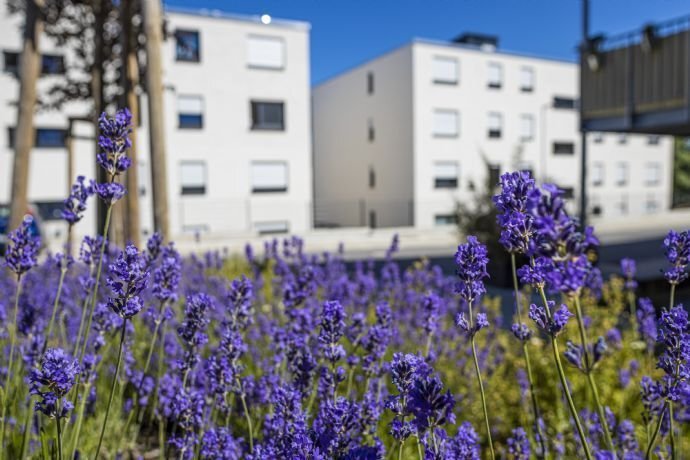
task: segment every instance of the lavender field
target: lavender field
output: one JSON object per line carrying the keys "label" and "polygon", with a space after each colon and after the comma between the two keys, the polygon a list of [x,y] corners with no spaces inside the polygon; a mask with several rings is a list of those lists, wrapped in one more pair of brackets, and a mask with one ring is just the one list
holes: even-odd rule
{"label": "lavender field", "polygon": [[[673,293],[688,277],[690,230],[670,231],[659,251],[667,256],[668,302],[658,305],[636,296],[635,261],[622,259],[620,275],[605,281],[592,261],[598,242],[593,229],[583,228],[566,212],[561,190],[548,184],[537,186],[526,171],[503,174],[494,199],[501,231],[500,241],[513,265],[515,293],[512,317],[503,317],[500,302],[486,293],[488,253],[484,242],[466,235],[455,253],[457,274],[450,277],[423,260],[403,271],[394,260],[399,241],[395,237],[380,270],[370,261],[359,261],[352,270],[346,268],[342,247],[329,254],[307,254],[299,237],[267,242],[264,248],[247,247],[244,259],[217,252],[181,257],[172,243],[153,235],[144,248],[114,246],[103,238],[108,228],[60,254],[39,254],[40,243],[26,222],[12,232],[0,276],[1,399],[0,458],[359,459],[675,459],[690,458],[690,330],[687,312]],[[120,178],[131,165],[127,156],[131,117],[125,109],[112,118],[102,115],[99,162],[110,179],[101,185],[80,177],[65,202],[63,217],[73,228],[93,200],[103,200],[111,211],[126,192]]]}

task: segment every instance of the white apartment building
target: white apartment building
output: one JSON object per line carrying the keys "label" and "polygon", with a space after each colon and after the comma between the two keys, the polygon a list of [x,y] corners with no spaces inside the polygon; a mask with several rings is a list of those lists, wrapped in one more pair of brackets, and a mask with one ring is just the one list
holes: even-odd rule
{"label": "white apartment building", "polygon": [[[416,40],[324,82],[313,89],[315,226],[361,226],[382,227],[413,226],[420,229],[453,228],[456,201],[470,205],[490,179],[495,184],[502,172],[519,169],[530,169],[539,182],[556,182],[571,198],[578,199],[580,174],[580,135],[578,129],[578,67],[574,63],[499,51],[491,37],[468,35],[455,42]],[[588,136],[589,212],[593,222],[659,213],[671,208],[672,138],[594,133]]]}
{"label": "white apartment building", "polygon": [[[165,14],[167,37],[162,48],[170,227],[173,240],[196,234],[250,236],[274,233],[302,232],[311,227],[312,192],[309,24],[303,22],[231,15],[215,11],[168,9]],[[74,103],[59,111],[39,111],[35,116],[36,145],[31,157],[29,199],[41,215],[47,237],[60,237],[67,228],[59,219],[59,210],[74,178],[68,178],[65,138],[69,117],[88,116],[88,103]],[[0,92],[0,204],[7,204],[11,197],[11,180],[13,156],[11,133],[16,121],[15,103],[18,96],[17,57],[21,47],[21,16],[8,16],[4,2],[0,7],[0,49],[3,55]],[[140,108],[142,119],[138,132],[140,190],[143,234],[152,232],[150,172],[146,103],[143,96]],[[83,138],[75,141],[74,175],[94,176],[93,128],[88,122],[74,124],[74,133]],[[51,79],[61,79],[70,65],[70,57],[45,38],[41,43],[43,58],[43,75],[39,83],[39,92],[48,88]],[[79,230],[80,235],[95,231],[93,212],[89,212]]]}

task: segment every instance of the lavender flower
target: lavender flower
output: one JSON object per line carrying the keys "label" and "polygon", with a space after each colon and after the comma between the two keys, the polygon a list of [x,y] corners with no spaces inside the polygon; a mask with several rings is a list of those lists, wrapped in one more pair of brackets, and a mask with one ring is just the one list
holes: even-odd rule
{"label": "lavender flower", "polygon": [[489,322],[485,313],[477,313],[476,317],[476,321],[471,326],[464,313],[459,313],[456,318],[456,324],[465,334],[469,338],[473,337],[478,331],[489,326]]}
{"label": "lavender flower", "polygon": [[336,301],[328,301],[324,303],[321,318],[321,327],[318,339],[322,347],[325,358],[333,364],[345,357],[345,350],[339,341],[345,332],[345,312],[341,304]]}
{"label": "lavender flower", "polygon": [[535,186],[534,180],[530,177],[530,173],[525,171],[502,174],[500,180],[501,192],[493,197],[493,201],[499,212],[497,220],[502,229],[499,241],[509,253],[526,253],[533,233],[533,217],[528,211],[528,198]]}
{"label": "lavender flower", "polygon": [[122,184],[115,182],[110,182],[104,183],[95,184],[95,191],[98,196],[104,203],[108,205],[112,205],[118,201],[123,198],[126,193],[126,189]]}
{"label": "lavender flower", "polygon": [[65,418],[73,408],[72,403],[64,397],[74,385],[81,369],[77,361],[70,358],[63,349],[56,348],[47,349],[41,361],[40,369],[36,368],[32,369],[29,380],[31,394],[40,396],[41,400],[36,403],[36,410],[52,418]]}
{"label": "lavender flower", "polygon": [[654,346],[657,340],[657,325],[656,312],[654,306],[649,298],[640,298],[638,303],[637,316],[638,331],[642,339],[647,343],[647,347],[650,352],[654,350]]}
{"label": "lavender flower", "polygon": [[672,266],[664,274],[668,282],[674,285],[679,284],[688,278],[687,267],[690,261],[690,229],[679,233],[671,230],[663,242],[666,258]]}
{"label": "lavender flower", "polygon": [[681,304],[663,312],[660,321],[658,340],[664,347],[658,361],[658,367],[667,374],[663,377],[665,396],[672,401],[678,401],[689,384],[690,376],[690,333],[688,329],[688,314]]}
{"label": "lavender flower", "polygon": [[110,118],[103,112],[99,118],[99,146],[102,150],[97,156],[97,161],[100,166],[106,170],[112,178],[127,170],[131,166],[131,161],[125,154],[127,150],[131,147],[131,141],[128,137],[132,130],[132,116],[129,110],[125,109],[117,111],[114,117]]}
{"label": "lavender flower", "polygon": [[482,244],[478,240],[475,236],[467,236],[467,243],[459,245],[455,255],[456,271],[459,280],[456,286],[456,291],[467,303],[471,303],[477,298],[486,292],[483,279],[489,276],[486,269],[489,260],[487,248]]}
{"label": "lavender flower", "polygon": [[9,243],[7,246],[5,256],[5,263],[7,267],[19,276],[25,273],[37,264],[37,254],[40,247],[40,239],[32,233],[32,218],[25,218],[19,227],[13,231],[8,235]]}
{"label": "lavender flower", "polygon": [[462,422],[455,437],[450,440],[448,448],[449,454],[449,458],[460,460],[480,460],[480,449],[479,438],[470,422]]}
{"label": "lavender flower", "polygon": [[537,257],[534,261],[533,265],[529,264],[524,266],[517,270],[517,273],[522,283],[531,285],[536,289],[544,288],[551,272],[554,270],[553,262],[550,258],[542,257]]}
{"label": "lavender flower", "polygon": [[63,219],[67,221],[71,225],[73,225],[81,220],[86,209],[86,200],[95,193],[94,189],[95,185],[94,181],[91,181],[87,184],[84,183],[85,177],[80,175],[72,186],[69,197],[64,202],[64,207],[61,214]]}
{"label": "lavender flower", "polygon": [[202,437],[200,455],[202,460],[239,460],[242,456],[242,451],[240,443],[232,437],[231,431],[224,427],[216,429],[212,428],[206,431]]}
{"label": "lavender flower", "polygon": [[512,333],[516,338],[522,342],[526,342],[529,341],[532,335],[532,332],[526,324],[522,323],[518,324],[519,323],[514,323],[511,328]]}
{"label": "lavender flower", "polygon": [[145,270],[143,261],[136,246],[129,244],[125,249],[118,257],[115,263],[110,265],[111,276],[107,278],[106,282],[113,294],[108,300],[108,307],[124,319],[130,318],[137,314],[143,307],[143,302],[139,294],[145,289],[148,282],[149,272]]}
{"label": "lavender flower", "polygon": [[554,311],[555,302],[549,300],[548,304],[549,312],[543,306],[539,306],[535,304],[530,304],[529,316],[539,327],[543,331],[553,337],[555,337],[562,332],[567,324],[569,318],[573,316],[564,303],[558,309]]}
{"label": "lavender flower", "polygon": [[524,429],[520,427],[511,431],[511,435],[507,441],[509,458],[513,460],[529,460],[531,452],[529,439]]}
{"label": "lavender flower", "polygon": [[625,288],[629,290],[634,290],[638,287],[636,279],[635,281],[636,273],[636,263],[634,259],[628,258],[624,258],[620,260],[621,267],[621,271],[623,276],[625,280]]}
{"label": "lavender flower", "polygon": [[[177,299],[177,291],[181,276],[181,259],[179,254],[175,249],[173,243],[168,244],[170,245],[164,247],[162,251],[162,257],[161,264],[153,271],[153,287],[152,291],[155,298],[162,302],[175,302]],[[146,254],[150,257],[151,253],[150,251]]]}

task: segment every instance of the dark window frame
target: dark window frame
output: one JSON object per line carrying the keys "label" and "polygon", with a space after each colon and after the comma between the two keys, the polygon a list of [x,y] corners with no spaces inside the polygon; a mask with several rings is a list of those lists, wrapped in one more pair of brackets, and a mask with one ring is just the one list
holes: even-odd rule
{"label": "dark window frame", "polygon": [[434,226],[446,226],[457,225],[458,221],[458,214],[434,214]]}
{"label": "dark window frame", "polygon": [[[251,100],[250,103],[251,131],[286,131],[285,112],[285,101],[280,101]],[[260,113],[259,111],[260,107],[264,107],[266,106],[271,106],[280,107],[281,113],[281,118],[280,123],[266,123],[265,121],[259,120],[260,116],[265,118],[265,113]]]}
{"label": "dark window frame", "polygon": [[376,173],[373,167],[371,166],[370,165],[368,172],[368,180],[369,188],[373,190],[376,186]]}
{"label": "dark window frame", "polygon": [[[49,53],[41,54],[41,76],[60,75],[64,75],[66,72],[65,59],[63,55]],[[20,57],[22,53],[4,50],[3,53],[3,71],[18,77],[20,69]],[[57,63],[56,68],[48,63],[53,59],[55,59]],[[8,58],[11,58],[12,64],[8,66]]]}
{"label": "dark window frame", "polygon": [[[66,148],[67,130],[62,128],[36,128],[35,131],[34,143],[33,148],[40,149],[62,149]],[[45,134],[47,132],[53,132],[60,135],[60,142],[51,142],[47,143],[41,142],[41,134]],[[13,149],[15,148],[16,135],[16,131],[15,127],[8,127],[8,148]]]}
{"label": "dark window frame", "polygon": [[488,176],[489,183],[491,188],[498,186],[500,180],[501,170],[500,165],[493,164],[488,166],[488,170],[489,178]]}
{"label": "dark window frame", "polygon": [[434,189],[458,189],[458,181],[457,177],[455,178],[444,178],[434,177]]}
{"label": "dark window frame", "polygon": [[373,95],[375,91],[375,87],[374,74],[372,71],[368,71],[370,72],[367,72],[367,94],[369,95]]}
{"label": "dark window frame", "polygon": [[573,110],[577,108],[577,102],[576,98],[572,98],[565,96],[554,96],[552,100],[552,108],[556,109],[565,110]]}
{"label": "dark window frame", "polygon": [[[203,114],[188,114],[180,112],[178,114],[178,129],[185,130],[200,130],[204,128],[204,118]],[[198,122],[193,122],[198,119]],[[185,118],[187,121],[183,121]]]}
{"label": "dark window frame", "polygon": [[[201,35],[199,29],[177,29],[174,31],[175,43],[175,62],[180,62],[201,63]],[[190,57],[184,56],[180,54],[180,38],[186,35],[196,35],[196,49],[195,53]]]}
{"label": "dark window frame", "polygon": [[555,155],[575,155],[575,143],[567,141],[554,141],[552,144],[552,153]]}

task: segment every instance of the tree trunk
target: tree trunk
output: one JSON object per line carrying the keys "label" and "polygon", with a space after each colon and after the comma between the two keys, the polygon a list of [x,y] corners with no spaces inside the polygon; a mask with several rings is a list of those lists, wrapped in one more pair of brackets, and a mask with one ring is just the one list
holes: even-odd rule
{"label": "tree trunk", "polygon": [[132,165],[126,174],[126,184],[128,191],[126,198],[125,227],[125,239],[140,248],[140,216],[138,170],[138,154],[137,131],[140,118],[138,99],[135,91],[138,85],[139,68],[138,68],[136,36],[132,26],[132,18],[134,14],[134,6],[135,0],[123,0],[121,4],[121,14],[123,49],[122,85],[124,96],[123,104],[129,108],[132,114],[133,123],[131,137],[130,135],[132,145],[129,154],[132,161]]}
{"label": "tree trunk", "polygon": [[[91,71],[91,89],[93,101],[94,144],[94,155],[100,152],[100,148],[98,144],[98,140],[100,133],[98,125],[98,118],[103,110],[105,105],[103,90],[103,64],[104,60],[103,39],[105,18],[106,12],[103,4],[103,0],[93,0],[92,8],[95,20],[94,23],[94,56],[93,65]],[[103,231],[106,214],[106,205],[99,199],[96,200],[97,212],[96,233],[98,234]],[[95,162],[96,171],[94,176],[99,183],[103,183],[108,180],[106,171]],[[106,237],[109,235],[102,235]]]}
{"label": "tree trunk", "polygon": [[163,98],[161,54],[163,25],[160,0],[143,0],[144,29],[146,36],[146,49],[147,61],[146,78],[148,97],[149,130],[154,218],[154,228],[162,235],[164,242],[169,240],[169,228],[166,155],[165,146],[165,128],[163,114]]}
{"label": "tree trunk", "polygon": [[43,30],[44,24],[41,16],[42,0],[28,0],[26,4],[26,20],[23,35],[23,47],[20,59],[20,85],[15,136],[15,153],[12,178],[12,194],[10,222],[10,230],[18,227],[28,209],[28,187],[31,151],[34,146],[35,130],[33,119],[37,98],[37,83],[41,69],[41,58],[39,48],[39,40]]}

